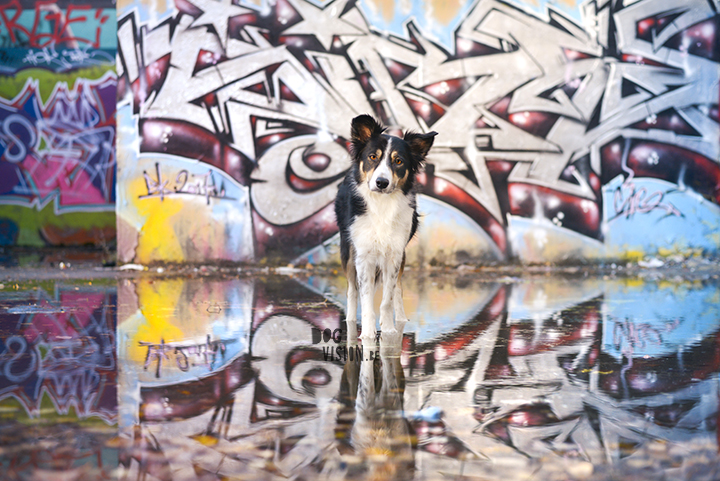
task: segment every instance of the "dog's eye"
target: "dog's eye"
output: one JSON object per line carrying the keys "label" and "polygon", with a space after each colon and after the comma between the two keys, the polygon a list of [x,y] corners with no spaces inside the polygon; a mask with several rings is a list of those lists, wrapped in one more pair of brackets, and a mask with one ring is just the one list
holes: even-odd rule
{"label": "dog's eye", "polygon": [[377,160],[377,156],[374,154],[369,154],[369,159],[373,161]]}
{"label": "dog's eye", "polygon": [[395,165],[397,165],[399,166],[403,164],[403,160],[399,157],[394,160]]}

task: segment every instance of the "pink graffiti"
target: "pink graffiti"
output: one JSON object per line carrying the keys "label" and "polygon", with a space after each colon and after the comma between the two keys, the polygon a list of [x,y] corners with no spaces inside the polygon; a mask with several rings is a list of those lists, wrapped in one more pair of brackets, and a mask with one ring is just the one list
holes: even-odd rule
{"label": "pink graffiti", "polygon": [[59,309],[46,301],[40,302],[40,307],[48,311],[35,314],[24,332],[25,339],[31,343],[36,343],[41,336],[46,341],[52,342],[60,340],[79,337],[83,331],[94,323],[93,311],[101,309],[106,298],[105,294],[101,292],[93,293],[84,292],[60,291],[60,305],[73,307]]}
{"label": "pink graffiti", "polygon": [[30,416],[38,414],[45,393],[55,406],[57,413],[66,413],[72,405],[79,417],[98,416],[113,423],[117,410],[117,401],[115,389],[116,362],[114,346],[114,324],[112,312],[105,307],[110,301],[108,293],[101,290],[74,290],[61,289],[54,299],[43,294],[29,303],[17,302],[8,309],[1,321],[25,326],[16,334],[3,340],[5,349],[0,355],[0,384],[7,387],[0,390],[0,399],[10,395],[19,400]]}
{"label": "pink graffiti", "polygon": [[55,192],[59,192],[59,200],[61,205],[100,204],[105,203],[104,197],[92,184],[92,178],[88,173],[82,170],[82,164],[76,159],[53,156],[46,157],[44,162],[29,154],[21,164],[34,181],[37,195],[42,198],[47,198]]}

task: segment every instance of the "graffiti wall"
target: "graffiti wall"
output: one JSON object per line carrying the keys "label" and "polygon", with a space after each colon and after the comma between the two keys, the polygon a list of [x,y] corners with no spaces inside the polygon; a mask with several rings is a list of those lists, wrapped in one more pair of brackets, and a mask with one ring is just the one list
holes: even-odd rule
{"label": "graffiti wall", "polygon": [[111,245],[115,238],[115,120],[117,79],[114,69],[117,39],[115,2],[108,0],[88,0],[80,3],[64,1],[0,0],[0,179],[0,245]]}
{"label": "graffiti wall", "polygon": [[544,4],[487,0],[441,4],[417,2],[280,0],[256,2],[178,0],[166,4],[141,1],[119,5],[118,35],[119,141],[118,200],[119,257],[121,261],[254,261],[321,262],[335,258],[337,237],[332,205],[338,183],[350,164],[346,147],[352,117],[371,112],[395,133],[408,129],[438,132],[421,184],[420,208],[424,224],[408,255],[414,264],[506,261],[543,262],[681,254],[716,254],[720,245],[720,167],[718,163],[718,89],[717,4],[701,0],[588,1],[556,8]]}

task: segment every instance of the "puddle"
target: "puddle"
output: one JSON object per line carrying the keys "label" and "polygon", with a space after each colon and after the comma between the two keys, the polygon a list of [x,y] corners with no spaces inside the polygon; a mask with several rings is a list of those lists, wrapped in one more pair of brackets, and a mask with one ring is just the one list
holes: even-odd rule
{"label": "puddle", "polygon": [[4,285],[0,292],[0,469],[9,479],[232,480],[306,479],[617,480],[720,480],[717,425],[720,351],[720,281],[700,280],[537,276],[533,278],[488,280],[478,276],[412,278],[405,276],[406,310],[411,320],[398,335],[383,334],[375,344],[360,343],[344,327],[344,278],[318,276],[230,278],[149,277],[93,280],[48,280]]}

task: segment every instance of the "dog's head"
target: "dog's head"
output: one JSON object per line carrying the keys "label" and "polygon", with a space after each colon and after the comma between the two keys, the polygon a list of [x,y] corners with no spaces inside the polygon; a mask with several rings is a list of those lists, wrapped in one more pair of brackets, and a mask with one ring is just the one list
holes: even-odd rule
{"label": "dog's head", "polygon": [[422,167],[426,156],[433,143],[436,132],[431,132],[423,134],[408,132],[401,138],[385,134],[385,128],[369,115],[361,115],[353,119],[351,129],[352,146],[351,151],[353,162],[357,165],[356,176],[358,183],[365,183],[372,192],[389,194],[401,189],[405,194],[412,188],[416,175]]}

